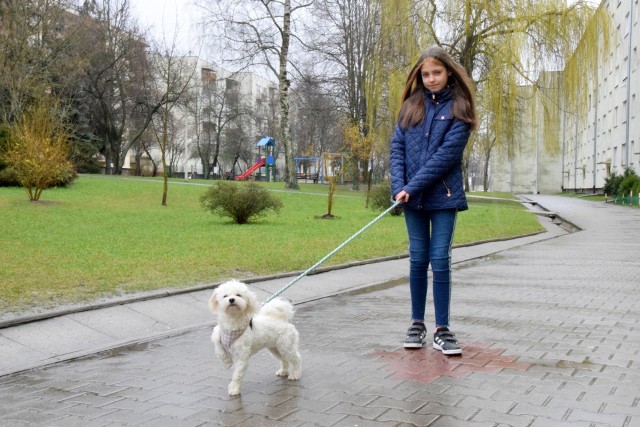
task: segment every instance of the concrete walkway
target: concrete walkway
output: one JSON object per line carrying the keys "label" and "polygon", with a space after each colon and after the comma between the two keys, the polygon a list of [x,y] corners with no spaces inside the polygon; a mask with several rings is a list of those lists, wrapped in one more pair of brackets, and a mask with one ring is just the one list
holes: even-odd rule
{"label": "concrete walkway", "polygon": [[[393,426],[398,425],[463,426],[467,425],[562,426],[640,426],[640,239],[640,210],[571,198],[528,195],[534,209],[546,208],[540,219],[549,231],[530,237],[454,249],[452,325],[464,349],[463,357],[446,357],[428,346],[418,351],[405,351],[401,345],[408,322],[407,259],[401,258],[309,275],[284,294],[297,304],[296,324],[300,330],[304,377],[297,383],[274,377],[275,363],[265,351],[254,357],[240,398],[230,398],[225,394],[230,373],[215,359],[209,338],[213,318],[206,308],[210,288],[177,295],[127,303],[4,327],[0,332],[0,425],[181,425]],[[264,298],[282,287],[293,277],[260,280],[252,284]],[[553,223],[560,217],[583,229],[572,234]]]}

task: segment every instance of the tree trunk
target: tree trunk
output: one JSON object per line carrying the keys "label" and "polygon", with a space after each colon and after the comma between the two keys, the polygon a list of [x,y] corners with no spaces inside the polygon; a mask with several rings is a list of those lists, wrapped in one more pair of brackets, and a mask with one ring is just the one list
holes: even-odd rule
{"label": "tree trunk", "polygon": [[488,169],[489,171],[490,155],[490,151],[487,151],[485,157],[484,155],[483,175],[484,173],[483,180],[483,191],[486,192],[489,190],[489,174]]}
{"label": "tree trunk", "polygon": [[295,171],[295,161],[293,155],[292,143],[289,131],[289,104],[288,91],[290,83],[287,77],[288,53],[289,49],[290,37],[291,4],[290,0],[284,0],[284,7],[283,25],[282,36],[282,44],[279,57],[279,91],[281,115],[280,119],[281,135],[282,142],[285,150],[285,187],[289,189],[299,189],[297,178]]}
{"label": "tree trunk", "polygon": [[[163,169],[163,192],[161,206],[167,206],[168,188],[168,175],[166,159],[167,143],[167,135],[169,115],[169,104],[165,102],[163,110],[163,129],[161,145],[161,158]],[[170,88],[170,81],[171,61],[169,61],[167,68],[167,75],[166,94],[165,99],[168,99]]]}

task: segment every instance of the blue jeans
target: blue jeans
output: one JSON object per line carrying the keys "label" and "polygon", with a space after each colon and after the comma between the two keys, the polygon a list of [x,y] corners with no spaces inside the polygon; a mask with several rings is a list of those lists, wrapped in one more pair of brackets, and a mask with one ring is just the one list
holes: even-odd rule
{"label": "blue jeans", "polygon": [[449,313],[451,290],[451,252],[457,214],[457,209],[449,209],[425,211],[405,207],[404,214],[409,238],[410,272],[409,276],[412,314],[412,321],[424,321],[428,282],[427,272],[431,263],[433,277],[433,294],[435,323],[436,327],[449,326]]}

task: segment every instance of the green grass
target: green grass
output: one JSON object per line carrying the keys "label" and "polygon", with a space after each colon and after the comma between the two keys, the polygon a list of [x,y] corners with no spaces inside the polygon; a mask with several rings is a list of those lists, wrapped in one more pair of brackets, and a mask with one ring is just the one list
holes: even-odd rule
{"label": "green grass", "polygon": [[[162,184],[159,180],[102,176],[81,176],[72,187],[45,190],[40,202],[29,202],[25,190],[18,188],[0,188],[0,248],[0,311],[18,311],[35,305],[49,307],[126,293],[166,288],[179,288],[214,282],[230,277],[245,278],[307,269],[377,216],[378,212],[365,208],[365,193],[340,187],[335,196],[332,220],[317,219],[327,212],[327,185],[301,184],[301,191],[284,191],[282,183],[264,183],[282,200],[284,207],[279,214],[271,214],[253,224],[237,225],[205,211],[199,204],[199,198],[209,184],[202,181],[172,180],[169,187],[168,206],[161,206]],[[459,214],[455,240],[457,244],[528,234],[542,230],[534,216],[517,203],[470,198],[470,210]],[[406,253],[408,244],[403,218],[388,215],[324,263],[330,265]]]}
{"label": "green grass", "polygon": [[600,202],[604,202],[606,199],[604,195],[602,194],[589,194],[569,192],[564,192],[560,193],[556,193],[558,195],[571,198],[580,198],[586,200]]}

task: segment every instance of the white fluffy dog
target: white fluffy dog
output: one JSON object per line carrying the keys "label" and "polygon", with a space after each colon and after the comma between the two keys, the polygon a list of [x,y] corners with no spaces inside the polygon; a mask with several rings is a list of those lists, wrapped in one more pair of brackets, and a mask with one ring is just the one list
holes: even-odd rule
{"label": "white fluffy dog", "polygon": [[275,298],[259,308],[256,296],[245,284],[236,280],[232,280],[222,284],[215,289],[209,301],[210,310],[217,315],[218,323],[214,328],[211,338],[214,344],[216,354],[227,369],[233,365],[235,366],[228,389],[229,395],[238,395],[251,356],[263,348],[267,348],[280,363],[280,368],[275,374],[279,376],[286,376],[291,380],[298,380],[301,375],[301,358],[298,351],[299,333],[291,321],[294,312],[292,304],[282,298]]}

